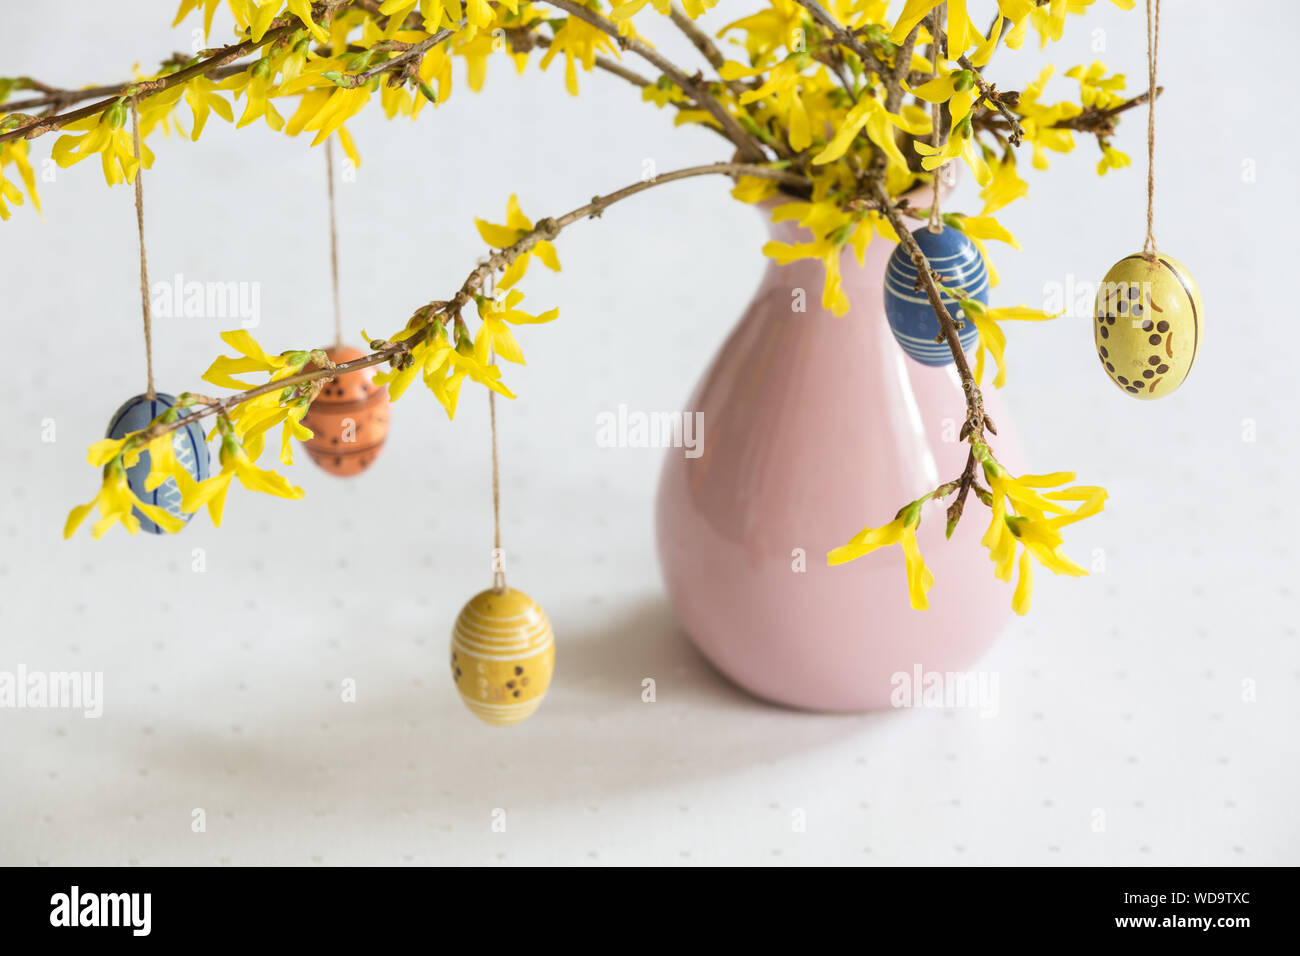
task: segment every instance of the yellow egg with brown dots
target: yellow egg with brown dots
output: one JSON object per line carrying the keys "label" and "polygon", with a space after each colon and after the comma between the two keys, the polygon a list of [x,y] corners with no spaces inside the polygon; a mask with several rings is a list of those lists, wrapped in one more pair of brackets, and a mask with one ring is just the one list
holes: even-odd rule
{"label": "yellow egg with brown dots", "polygon": [[1094,336],[1099,357],[1110,378],[1125,392],[1139,399],[1156,399],[1172,393],[1186,379],[1198,354],[1203,334],[1204,309],[1198,288],[1185,266],[1165,253],[1138,254],[1119,260],[1106,275],[1097,293]]}
{"label": "yellow egg with brown dots", "polygon": [[453,627],[451,645],[451,671],[458,691],[470,711],[487,723],[500,726],[514,724],[527,718],[538,708],[549,686],[554,666],[554,638],[549,620],[539,605],[523,592],[508,588],[499,592],[493,589],[483,591],[470,600],[461,611]]}

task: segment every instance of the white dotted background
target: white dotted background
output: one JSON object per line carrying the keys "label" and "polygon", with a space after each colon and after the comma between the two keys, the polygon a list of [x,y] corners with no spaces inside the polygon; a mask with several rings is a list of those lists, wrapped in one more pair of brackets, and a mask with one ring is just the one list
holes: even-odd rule
{"label": "white dotted background", "polygon": [[[1097,364],[1087,316],[1011,329],[1009,401],[1034,471],[1071,467],[1113,494],[1105,514],[1071,530],[1068,550],[1105,570],[1080,581],[1039,576],[1035,604],[978,666],[1000,675],[999,715],[930,710],[831,716],[772,709],[731,687],[692,650],[663,598],[650,517],[660,452],[596,448],[595,415],[611,408],[678,409],[760,278],[763,225],[716,181],[678,183],[564,234],[562,275],[531,274],[529,304],[563,309],[559,322],[519,333],[531,365],[508,372],[520,399],[501,408],[504,525],[513,581],[545,605],[558,633],[558,668],[548,701],[530,722],[507,731],[480,725],[460,704],[445,672],[449,628],[461,604],[484,585],[491,530],[486,398],[468,386],[455,424],[418,388],[395,407],[389,444],[375,468],[354,481],[335,481],[304,460],[290,474],[308,493],[296,504],[233,491],[220,532],[200,517],[178,538],[59,536],[67,509],[93,495],[98,479],[83,457],[119,403],[144,387],[131,191],[106,188],[91,162],[44,183],[45,221],[26,207],[0,228],[3,446],[0,480],[0,669],[103,671],[106,702],[101,720],[61,710],[0,710],[0,862],[12,864],[849,863],[1271,864],[1300,862],[1295,816],[1300,685],[1295,568],[1295,363],[1292,337],[1296,128],[1275,98],[1294,83],[1286,59],[1257,55],[1251,21],[1287,36],[1300,27],[1294,7],[1278,1],[1238,4],[1228,30],[1218,3],[1164,4],[1156,236],[1199,277],[1209,321],[1198,369],[1174,398],[1139,405],[1113,387]],[[713,135],[672,125],[610,76],[583,77],[583,98],[566,97],[559,66],[521,78],[495,63],[482,96],[458,95],[414,124],[371,116],[354,124],[365,165],[339,192],[345,316],[353,338],[397,330],[416,305],[449,294],[482,253],[472,217],[501,218],[510,191],[534,217],[559,212],[640,177],[645,159],[663,170],[724,157]],[[326,342],[331,324],[322,153],[259,128],[234,132],[214,117],[201,143],[161,140],[145,185],[152,277],[261,282],[260,340],[271,350]],[[1143,120],[1136,114],[1116,139],[1137,165],[1098,181],[1091,142],[1031,179],[1031,197],[1003,217],[1026,250],[999,254],[1000,302],[1041,304],[1046,283],[1093,282],[1143,238]],[[9,9],[0,43],[0,75],[29,73],[59,85],[108,81],[191,41],[167,26],[175,3],[50,2]],[[1049,54],[1063,68],[1101,56],[1143,88],[1143,17],[1100,2]],[[195,389],[229,319],[159,319],[154,336],[160,388]],[[992,78],[1021,88],[1045,58],[1032,48],[997,58]],[[720,25],[750,6],[726,0],[707,22]],[[660,29],[653,36],[682,61],[692,54]],[[979,211],[968,181],[950,208]],[[641,702],[643,678],[657,680],[657,703]],[[206,833],[191,832],[194,808],[206,811]],[[357,682],[356,703],[340,700],[346,679]],[[33,144],[39,164],[54,137]]]}

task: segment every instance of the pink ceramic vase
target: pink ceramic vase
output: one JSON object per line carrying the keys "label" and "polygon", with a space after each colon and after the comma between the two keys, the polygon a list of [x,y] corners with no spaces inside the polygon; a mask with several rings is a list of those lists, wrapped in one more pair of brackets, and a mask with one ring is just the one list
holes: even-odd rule
{"label": "pink ceramic vase", "polygon": [[[846,251],[842,279],[852,304],[847,315],[838,318],[820,307],[824,271],[817,259],[770,265],[751,303],[695,391],[686,409],[702,413],[702,452],[694,458],[670,448],[661,474],[657,505],[658,550],[668,593],[687,635],[723,674],[760,698],[800,708],[841,711],[889,707],[893,674],[968,669],[997,637],[1010,615],[1010,588],[995,580],[981,540],[989,512],[972,497],[952,540],[945,540],[945,503],[926,503],[917,539],[936,580],[927,612],[910,608],[901,549],[891,546],[839,567],[827,567],[825,555],[867,525],[886,525],[901,506],[962,473],[968,447],[956,439],[965,416],[963,393],[954,367],[927,368],[906,357],[892,336],[883,309],[883,276],[894,244],[878,238],[868,246],[863,266]],[[999,428],[995,443],[1000,459],[1016,469],[1020,456],[1009,417],[993,389],[987,388],[984,406]],[[809,234],[792,222],[772,225],[773,238],[786,242],[809,242]],[[807,312],[792,311],[796,289],[804,290]]]}

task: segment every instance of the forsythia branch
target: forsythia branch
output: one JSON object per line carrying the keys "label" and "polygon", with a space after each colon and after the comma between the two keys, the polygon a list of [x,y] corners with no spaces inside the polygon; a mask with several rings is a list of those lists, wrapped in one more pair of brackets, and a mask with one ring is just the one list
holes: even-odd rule
{"label": "forsythia branch", "polygon": [[396,360],[427,338],[434,328],[457,318],[461,310],[471,302],[490,274],[505,269],[540,242],[553,240],[567,227],[585,218],[597,218],[610,206],[659,185],[705,175],[722,175],[764,178],[799,188],[806,188],[809,184],[802,176],[768,166],[721,162],[675,170],[594,198],[589,202],[557,217],[539,219],[528,233],[509,246],[495,251],[471,271],[451,300],[429,303],[417,310],[413,317],[425,323],[421,329],[403,341],[370,343],[375,351],[354,360],[329,367],[306,370],[218,400],[197,398],[202,407],[169,423],[155,423],[141,433],[139,440],[146,442],[215,414],[224,414],[239,405],[263,395]]}
{"label": "forsythia branch", "polygon": [[[102,113],[111,107],[123,95],[130,95],[139,100],[162,92],[199,76],[207,75],[281,38],[302,28],[302,22],[295,17],[287,17],[274,21],[271,28],[257,41],[247,40],[221,48],[211,55],[189,66],[156,79],[124,84],[117,95],[70,112],[41,117],[0,134],[0,143],[17,139],[31,139],[85,118]],[[356,0],[322,0],[323,11],[319,22],[327,24],[336,12]]]}
{"label": "forsythia branch", "polygon": [[899,238],[900,243],[907,251],[918,271],[918,275],[937,318],[943,334],[952,354],[965,392],[967,407],[967,419],[961,438],[973,440],[980,440],[984,428],[996,435],[996,426],[984,412],[981,392],[964,354],[955,321],[943,302],[934,272],[889,195],[881,178],[873,177],[870,181],[881,211],[885,213]]}
{"label": "forsythia branch", "polygon": [[751,162],[763,163],[769,159],[761,147],[744,129],[733,115],[728,112],[716,98],[712,96],[678,67],[641,39],[622,35],[617,25],[574,0],[543,0],[548,4],[564,11],[609,35],[624,49],[630,50],[649,62],[657,68],[717,121],[731,141],[736,144],[742,157]]}
{"label": "forsythia branch", "polygon": [[1003,101],[1008,94],[998,92],[995,87],[986,80],[980,71],[972,62],[967,55],[961,55],[957,62],[970,73],[981,95],[980,99],[994,108],[1006,119],[1010,127],[1010,140],[1013,145],[1019,146],[1025,133],[1017,118]]}

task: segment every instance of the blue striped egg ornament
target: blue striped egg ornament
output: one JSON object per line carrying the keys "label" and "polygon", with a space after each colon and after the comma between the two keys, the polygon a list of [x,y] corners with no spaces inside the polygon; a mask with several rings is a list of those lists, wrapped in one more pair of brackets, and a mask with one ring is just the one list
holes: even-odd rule
{"label": "blue striped egg ornament", "polygon": [[[900,244],[892,254],[886,270],[884,290],[884,305],[890,327],[901,348],[913,359],[926,366],[939,367],[954,362],[947,341],[935,341],[941,335],[941,327],[925,292],[916,290],[918,272],[907,251]],[[971,298],[984,304],[988,302],[989,280],[988,271],[980,251],[965,234],[947,225],[936,234],[923,226],[913,232],[913,236],[934,271],[940,275],[940,284],[950,288],[960,288]],[[975,345],[978,335],[975,324],[966,318],[954,299],[945,292],[941,296],[953,319],[965,325],[957,330],[962,348],[968,351]]]}
{"label": "blue striped egg ornament", "polygon": [[[107,429],[106,438],[121,438],[130,433],[144,429],[156,418],[175,405],[176,399],[169,394],[157,393],[152,399],[143,394],[128,399],[114,414]],[[151,469],[151,456],[146,450],[126,473],[128,485],[137,498],[148,504],[155,505],[188,523],[192,515],[181,510],[181,492],[174,479],[169,478],[152,491],[145,491],[145,483]],[[173,432],[173,445],[178,463],[198,482],[209,477],[210,460],[203,429],[196,421]],[[165,534],[164,530],[137,509],[133,512],[144,531],[154,534]]]}

